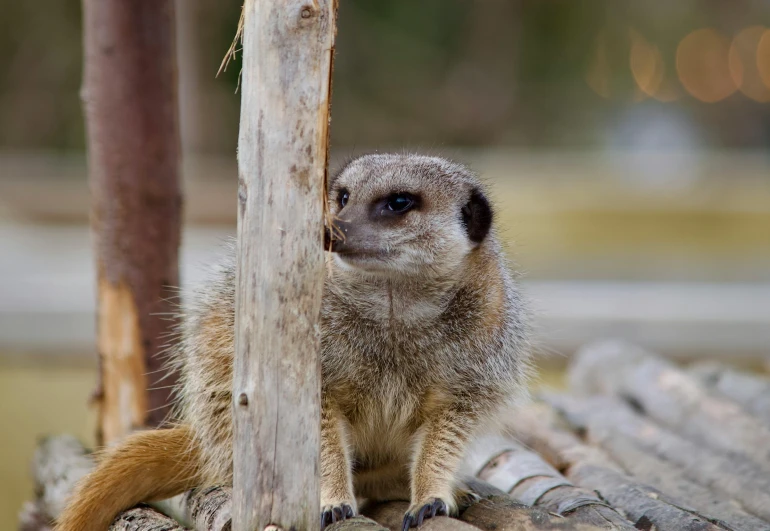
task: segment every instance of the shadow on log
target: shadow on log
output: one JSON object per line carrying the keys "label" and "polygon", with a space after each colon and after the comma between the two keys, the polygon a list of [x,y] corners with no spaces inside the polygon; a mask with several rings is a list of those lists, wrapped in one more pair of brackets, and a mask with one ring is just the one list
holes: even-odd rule
{"label": "shadow on log", "polygon": [[589,441],[602,447],[627,470],[644,481],[655,485],[672,496],[684,499],[695,508],[739,530],[770,530],[770,524],[741,510],[741,505],[761,518],[770,518],[770,479],[756,468],[751,461],[740,455],[719,454],[709,449],[701,448],[635,413],[627,404],[616,398],[601,396],[581,400],[571,396],[550,396],[546,399],[557,408],[575,428],[584,431]]}
{"label": "shadow on log", "polygon": [[742,453],[753,459],[757,465],[770,472],[770,429],[751,415],[744,412],[738,404],[715,395],[699,382],[666,360],[637,346],[614,341],[606,341],[588,345],[579,351],[569,369],[569,379],[572,390],[588,395],[603,394],[622,396],[634,401],[646,414],[659,423],[691,440],[725,452]]}
{"label": "shadow on log", "polygon": [[[370,518],[377,521],[391,531],[401,531],[404,515],[409,506],[409,502],[389,502],[387,503],[373,504],[363,508],[364,514]],[[439,516],[426,520],[420,529],[424,531],[479,531],[474,526],[455,519],[443,516]]]}
{"label": "shadow on log", "polygon": [[540,456],[534,452],[507,438],[501,437],[489,437],[478,442],[468,455],[467,464],[473,474],[528,506],[540,507],[553,514],[567,518],[573,522],[609,529],[634,529],[633,525],[592,491],[574,485]]}
{"label": "shadow on log", "polygon": [[756,375],[738,371],[720,363],[710,362],[703,362],[689,368],[688,373],[697,379],[705,386],[738,403],[744,410],[762,420],[766,425],[770,427],[770,379]]}
{"label": "shadow on log", "polygon": [[182,531],[186,529],[175,520],[156,511],[150,507],[142,505],[121,513],[111,525],[109,531]]}
{"label": "shadow on log", "polygon": [[655,529],[659,531],[724,531],[730,528],[720,522],[689,508],[684,501],[668,496],[657,489],[630,476],[603,451],[585,444],[572,433],[560,427],[558,414],[551,408],[541,402],[519,412],[510,425],[511,430],[522,442],[553,459],[552,463],[559,467],[571,481],[578,485],[595,491],[612,506],[624,512],[627,518],[639,529]]}
{"label": "shadow on log", "polygon": [[371,519],[361,516],[336,523],[331,526],[326,528],[329,531],[387,531],[387,529],[375,521]]}
{"label": "shadow on log", "polygon": [[[34,502],[25,504],[19,516],[20,528],[25,531],[46,531],[51,529],[52,524],[62,511],[77,482],[91,470],[95,463],[94,459],[74,437],[65,435],[43,439],[36,451],[33,461],[33,471],[38,499]],[[148,506],[143,505],[125,512],[118,516],[111,526],[109,531],[169,531],[186,529],[173,519]],[[228,531],[225,526],[211,531]],[[194,501],[198,500],[194,497],[190,497]]]}

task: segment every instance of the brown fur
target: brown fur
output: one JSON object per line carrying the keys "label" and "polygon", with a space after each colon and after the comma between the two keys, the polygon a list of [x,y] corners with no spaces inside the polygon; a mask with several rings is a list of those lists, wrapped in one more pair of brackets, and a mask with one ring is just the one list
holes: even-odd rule
{"label": "brown fur", "polygon": [[192,434],[187,426],[169,429],[140,432],[130,435],[119,446],[105,451],[98,457],[98,468],[88,476],[88,480],[81,482],[73,497],[74,502],[69,504],[59,519],[58,530],[67,531],[107,530],[115,516],[121,511],[138,503],[164,499],[194,487],[200,483],[199,468],[199,455],[192,441]]}
{"label": "brown fur", "polygon": [[[336,252],[329,255],[321,319],[322,345],[321,510],[357,506],[357,499],[410,499],[408,518],[438,499],[450,512],[456,510],[457,471],[468,443],[523,393],[528,349],[523,305],[507,268],[493,230],[486,234],[484,202],[463,211],[475,192],[483,193],[482,184],[464,167],[439,158],[404,155],[370,155],[352,161],[330,182],[329,203],[345,241],[334,242]],[[186,307],[174,363],[181,370],[178,415],[193,442],[191,450],[162,442],[174,432],[157,432],[154,445],[138,445],[139,439],[130,438],[87,479],[60,523],[59,531],[101,531],[117,511],[155,494],[156,478],[178,478],[163,494],[173,495],[193,485],[204,486],[232,483],[232,380],[235,280],[232,252]],[[415,209],[397,217],[382,205],[391,194],[404,192],[420,197]],[[123,488],[123,494],[106,505],[86,499],[108,500]],[[86,514],[97,515],[98,525],[85,524]],[[338,198],[347,190],[350,197],[344,209]],[[146,473],[140,462],[152,462],[152,472]],[[147,486],[138,479],[154,477]]]}

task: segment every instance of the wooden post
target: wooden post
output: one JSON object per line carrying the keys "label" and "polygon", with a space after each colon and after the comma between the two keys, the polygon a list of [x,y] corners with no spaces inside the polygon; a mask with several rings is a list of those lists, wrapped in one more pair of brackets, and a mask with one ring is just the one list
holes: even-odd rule
{"label": "wooden post", "polygon": [[163,381],[164,388],[148,392],[158,379],[162,361],[157,355],[162,349],[173,323],[168,314],[174,311],[169,287],[178,285],[178,250],[180,242],[181,197],[179,183],[179,142],[173,0],[134,1],[130,0],[83,0],[85,60],[83,94],[88,135],[90,180],[93,199],[92,219],[98,274],[98,346],[101,370],[100,390],[96,397],[100,410],[100,442],[110,443],[137,427],[158,425],[166,416],[172,377]]}
{"label": "wooden post", "polygon": [[335,0],[295,0],[275,1],[245,0],[243,36],[242,100],[238,155],[239,172],[236,319],[236,354],[233,396],[235,413],[233,531],[261,531],[269,525],[300,531],[318,528],[320,513],[319,475],[320,403],[319,319],[324,279],[323,235],[330,87],[336,11]]}

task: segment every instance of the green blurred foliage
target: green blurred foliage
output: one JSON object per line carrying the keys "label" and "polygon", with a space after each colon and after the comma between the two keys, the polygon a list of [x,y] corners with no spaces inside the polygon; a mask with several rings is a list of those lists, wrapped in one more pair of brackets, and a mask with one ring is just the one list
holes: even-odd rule
{"label": "green blurred foliage", "polygon": [[[333,98],[333,143],[338,146],[391,145],[407,146],[480,145],[564,147],[601,145],[610,130],[634,105],[691,120],[711,146],[754,147],[765,145],[770,136],[768,104],[757,103],[737,93],[716,105],[706,105],[686,96],[671,105],[653,101],[634,103],[635,84],[629,69],[629,28],[635,28],[658,47],[666,60],[667,76],[675,75],[673,56],[682,37],[695,28],[713,26],[729,36],[752,24],[770,25],[770,8],[764,0],[680,0],[672,1],[596,0],[577,2],[570,0],[388,0],[341,0]],[[0,143],[7,148],[84,149],[82,114],[78,97],[82,58],[79,2],[0,0]],[[201,103],[202,124],[212,124],[207,137],[195,144],[201,151],[232,152],[236,143],[239,97],[235,92],[240,68],[240,55],[218,79],[213,78],[233,37],[241,6],[240,0],[179,0],[195,12],[190,33],[199,41],[182,45],[194,48],[200,78],[187,79],[187,83],[208,84]],[[598,35],[605,35],[611,97],[605,99],[594,93],[584,79],[595,54]]]}

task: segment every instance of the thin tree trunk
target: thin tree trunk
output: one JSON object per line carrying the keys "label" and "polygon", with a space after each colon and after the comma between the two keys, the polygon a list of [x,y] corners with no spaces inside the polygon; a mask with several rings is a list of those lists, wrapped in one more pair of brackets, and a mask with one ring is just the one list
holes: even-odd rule
{"label": "thin tree trunk", "polygon": [[172,378],[166,378],[157,389],[162,360],[159,356],[173,323],[168,314],[174,310],[169,287],[178,286],[178,250],[180,242],[181,197],[179,182],[179,137],[173,0],[134,1],[130,0],[83,0],[85,61],[83,96],[88,135],[90,184],[93,197],[92,221],[98,276],[98,347],[102,379],[96,397],[99,408],[99,440],[108,444],[140,426],[158,426],[167,414]]}
{"label": "thin tree trunk", "polygon": [[336,8],[335,0],[269,2],[249,0],[244,3],[242,93],[238,156],[239,175],[236,316],[236,353],[234,367],[234,451],[233,530],[240,531],[262,530],[269,525],[305,531],[319,526],[320,367],[318,327],[324,278],[323,223],[328,142],[329,104]]}

